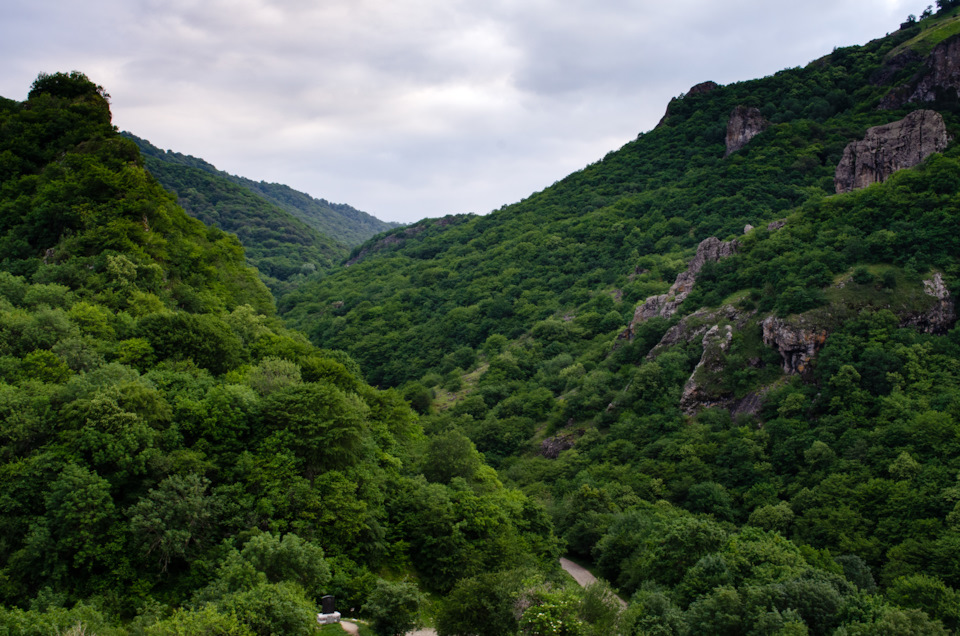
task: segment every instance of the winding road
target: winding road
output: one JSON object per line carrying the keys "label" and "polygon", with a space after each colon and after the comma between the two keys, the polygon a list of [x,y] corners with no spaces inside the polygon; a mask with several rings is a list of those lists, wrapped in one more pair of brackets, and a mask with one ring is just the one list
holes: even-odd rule
{"label": "winding road", "polygon": [[[563,569],[574,578],[577,583],[582,587],[589,585],[596,582],[597,578],[585,568],[565,558],[560,558],[560,564]],[[616,597],[620,604],[625,610],[627,603],[617,595]]]}

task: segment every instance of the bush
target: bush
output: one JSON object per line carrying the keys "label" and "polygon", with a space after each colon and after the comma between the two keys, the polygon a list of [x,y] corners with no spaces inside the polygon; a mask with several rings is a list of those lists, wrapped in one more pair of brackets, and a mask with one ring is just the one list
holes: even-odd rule
{"label": "bush", "polygon": [[405,581],[389,582],[380,578],[361,611],[370,618],[375,632],[380,636],[399,636],[422,625],[420,610],[425,598],[414,584]]}

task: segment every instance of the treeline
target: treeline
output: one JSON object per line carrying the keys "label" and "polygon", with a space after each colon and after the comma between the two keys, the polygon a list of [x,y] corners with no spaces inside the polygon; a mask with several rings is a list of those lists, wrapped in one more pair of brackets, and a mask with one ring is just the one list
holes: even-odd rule
{"label": "treeline", "polygon": [[[355,246],[380,233],[396,227],[398,223],[386,222],[346,204],[333,203],[323,199],[318,199],[281,184],[256,181],[224,172],[202,159],[169,150],[163,150],[125,131],[122,135],[135,141],[143,154],[149,170],[153,173],[153,167],[165,163],[164,172],[180,173],[175,167],[199,170],[216,179],[230,182],[256,195],[268,203],[280,208],[323,235],[349,247]],[[163,176],[156,175],[166,187],[170,188]]]}

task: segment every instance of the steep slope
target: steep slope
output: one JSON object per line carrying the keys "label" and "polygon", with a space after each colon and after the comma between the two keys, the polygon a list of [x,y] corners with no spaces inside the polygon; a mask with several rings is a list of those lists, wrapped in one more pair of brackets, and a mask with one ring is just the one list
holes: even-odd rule
{"label": "steep slope", "polygon": [[379,391],[364,383],[354,362],[341,352],[317,349],[273,316],[273,298],[245,261],[238,239],[188,216],[148,172],[135,145],[115,133],[105,92],[81,73],[40,75],[24,103],[0,99],[0,477],[0,629],[3,633],[196,634],[313,634],[319,597],[336,593],[344,608],[364,606],[377,590],[419,598],[413,583],[387,583],[374,574],[415,576],[422,587],[443,593],[463,580],[524,566],[532,577],[556,568],[557,542],[543,508],[515,490],[505,488],[465,436],[454,433],[437,442],[425,439],[416,415],[395,391]]}
{"label": "steep slope", "polygon": [[[345,204],[332,203],[322,199],[317,199],[282,184],[259,182],[217,170],[215,166],[201,159],[169,150],[165,151],[129,133],[122,133],[136,142],[147,159],[148,167],[155,165],[159,168],[161,164],[154,164],[151,159],[166,163],[164,173],[170,181],[170,186],[176,185],[173,175],[180,172],[170,166],[180,166],[196,169],[227,180],[255,194],[275,206],[281,208],[321,234],[349,247],[355,246],[376,235],[400,224],[391,222],[385,222]],[[164,186],[169,185],[158,176]]]}
{"label": "steep slope", "polygon": [[136,143],[144,155],[144,166],[165,188],[176,196],[179,204],[193,217],[238,236],[251,265],[256,267],[264,281],[277,296],[292,290],[308,273],[325,272],[347,256],[346,246],[324,235],[283,209],[235,182],[233,178],[198,160],[162,151],[145,141],[125,132],[124,137]]}
{"label": "steep slope", "polygon": [[[960,627],[958,541],[960,347],[953,298],[960,282],[960,153],[956,145],[959,93],[944,65],[960,68],[956,36],[933,37],[954,27],[957,9],[942,2],[943,11],[861,47],[840,48],[808,65],[754,81],[697,89],[671,102],[662,124],[576,174],[488,216],[426,220],[355,249],[347,267],[280,300],[281,313],[320,344],[350,350],[372,383],[400,386],[433,428],[462,430],[510,480],[547,501],[570,552],[595,562],[603,575],[633,597],[639,625],[670,627],[677,633],[762,633],[790,628],[802,633],[831,633],[846,619],[855,622],[842,633],[871,633],[914,623],[917,634]],[[838,196],[836,177],[845,153],[875,154],[873,176]],[[792,573],[788,553],[752,544],[757,531],[769,532],[836,577]],[[694,514],[699,522],[652,520],[663,500]],[[943,118],[933,138],[902,132],[918,128],[895,122]],[[869,597],[900,606],[903,615],[860,613]]]}
{"label": "steep slope", "polygon": [[[860,47],[841,49],[803,68],[789,69],[763,79],[720,87],[672,101],[665,122],[599,161],[523,201],[482,217],[429,221],[389,233],[375,245],[357,249],[353,256],[380,251],[280,302],[286,318],[321,342],[350,350],[374,382],[392,385],[415,379],[441,362],[444,353],[462,345],[476,349],[494,333],[514,339],[548,317],[593,312],[613,322],[615,311],[626,321],[635,304],[651,294],[665,292],[701,241],[711,236],[725,239],[742,234],[745,225],[760,226],[787,214],[805,201],[815,201],[835,192],[834,176],[845,147],[872,126],[900,119],[907,111],[877,111],[876,105],[892,86],[914,72],[919,63],[899,70],[884,86],[871,83],[886,53],[913,34],[908,30]],[[727,128],[738,106],[756,107],[772,125],[739,151],[725,157]],[[370,302],[391,320],[389,328],[360,316],[369,309]],[[950,111],[943,111],[950,127],[956,120]]]}

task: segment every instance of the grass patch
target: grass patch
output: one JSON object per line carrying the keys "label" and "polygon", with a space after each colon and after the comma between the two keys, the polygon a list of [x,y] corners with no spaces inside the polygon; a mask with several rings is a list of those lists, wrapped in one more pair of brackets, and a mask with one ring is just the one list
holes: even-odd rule
{"label": "grass patch", "polygon": [[916,36],[892,49],[887,55],[888,59],[911,49],[925,57],[936,45],[954,35],[960,33],[960,9],[954,8],[946,16],[929,19],[920,22],[921,32]]}
{"label": "grass patch", "polygon": [[[829,305],[826,309],[846,315],[866,309],[888,309],[898,316],[925,311],[931,308],[937,300],[925,292],[921,277],[914,274],[909,274],[898,268],[886,265],[867,265],[858,267],[838,277],[835,285],[823,290]],[[864,272],[873,279],[869,281]]]}
{"label": "grass patch", "polygon": [[461,388],[456,391],[449,391],[439,386],[434,388],[435,394],[433,402],[433,406],[437,411],[442,412],[450,408],[473,391],[480,377],[489,367],[489,363],[485,362],[472,371],[461,376],[462,384]]}

